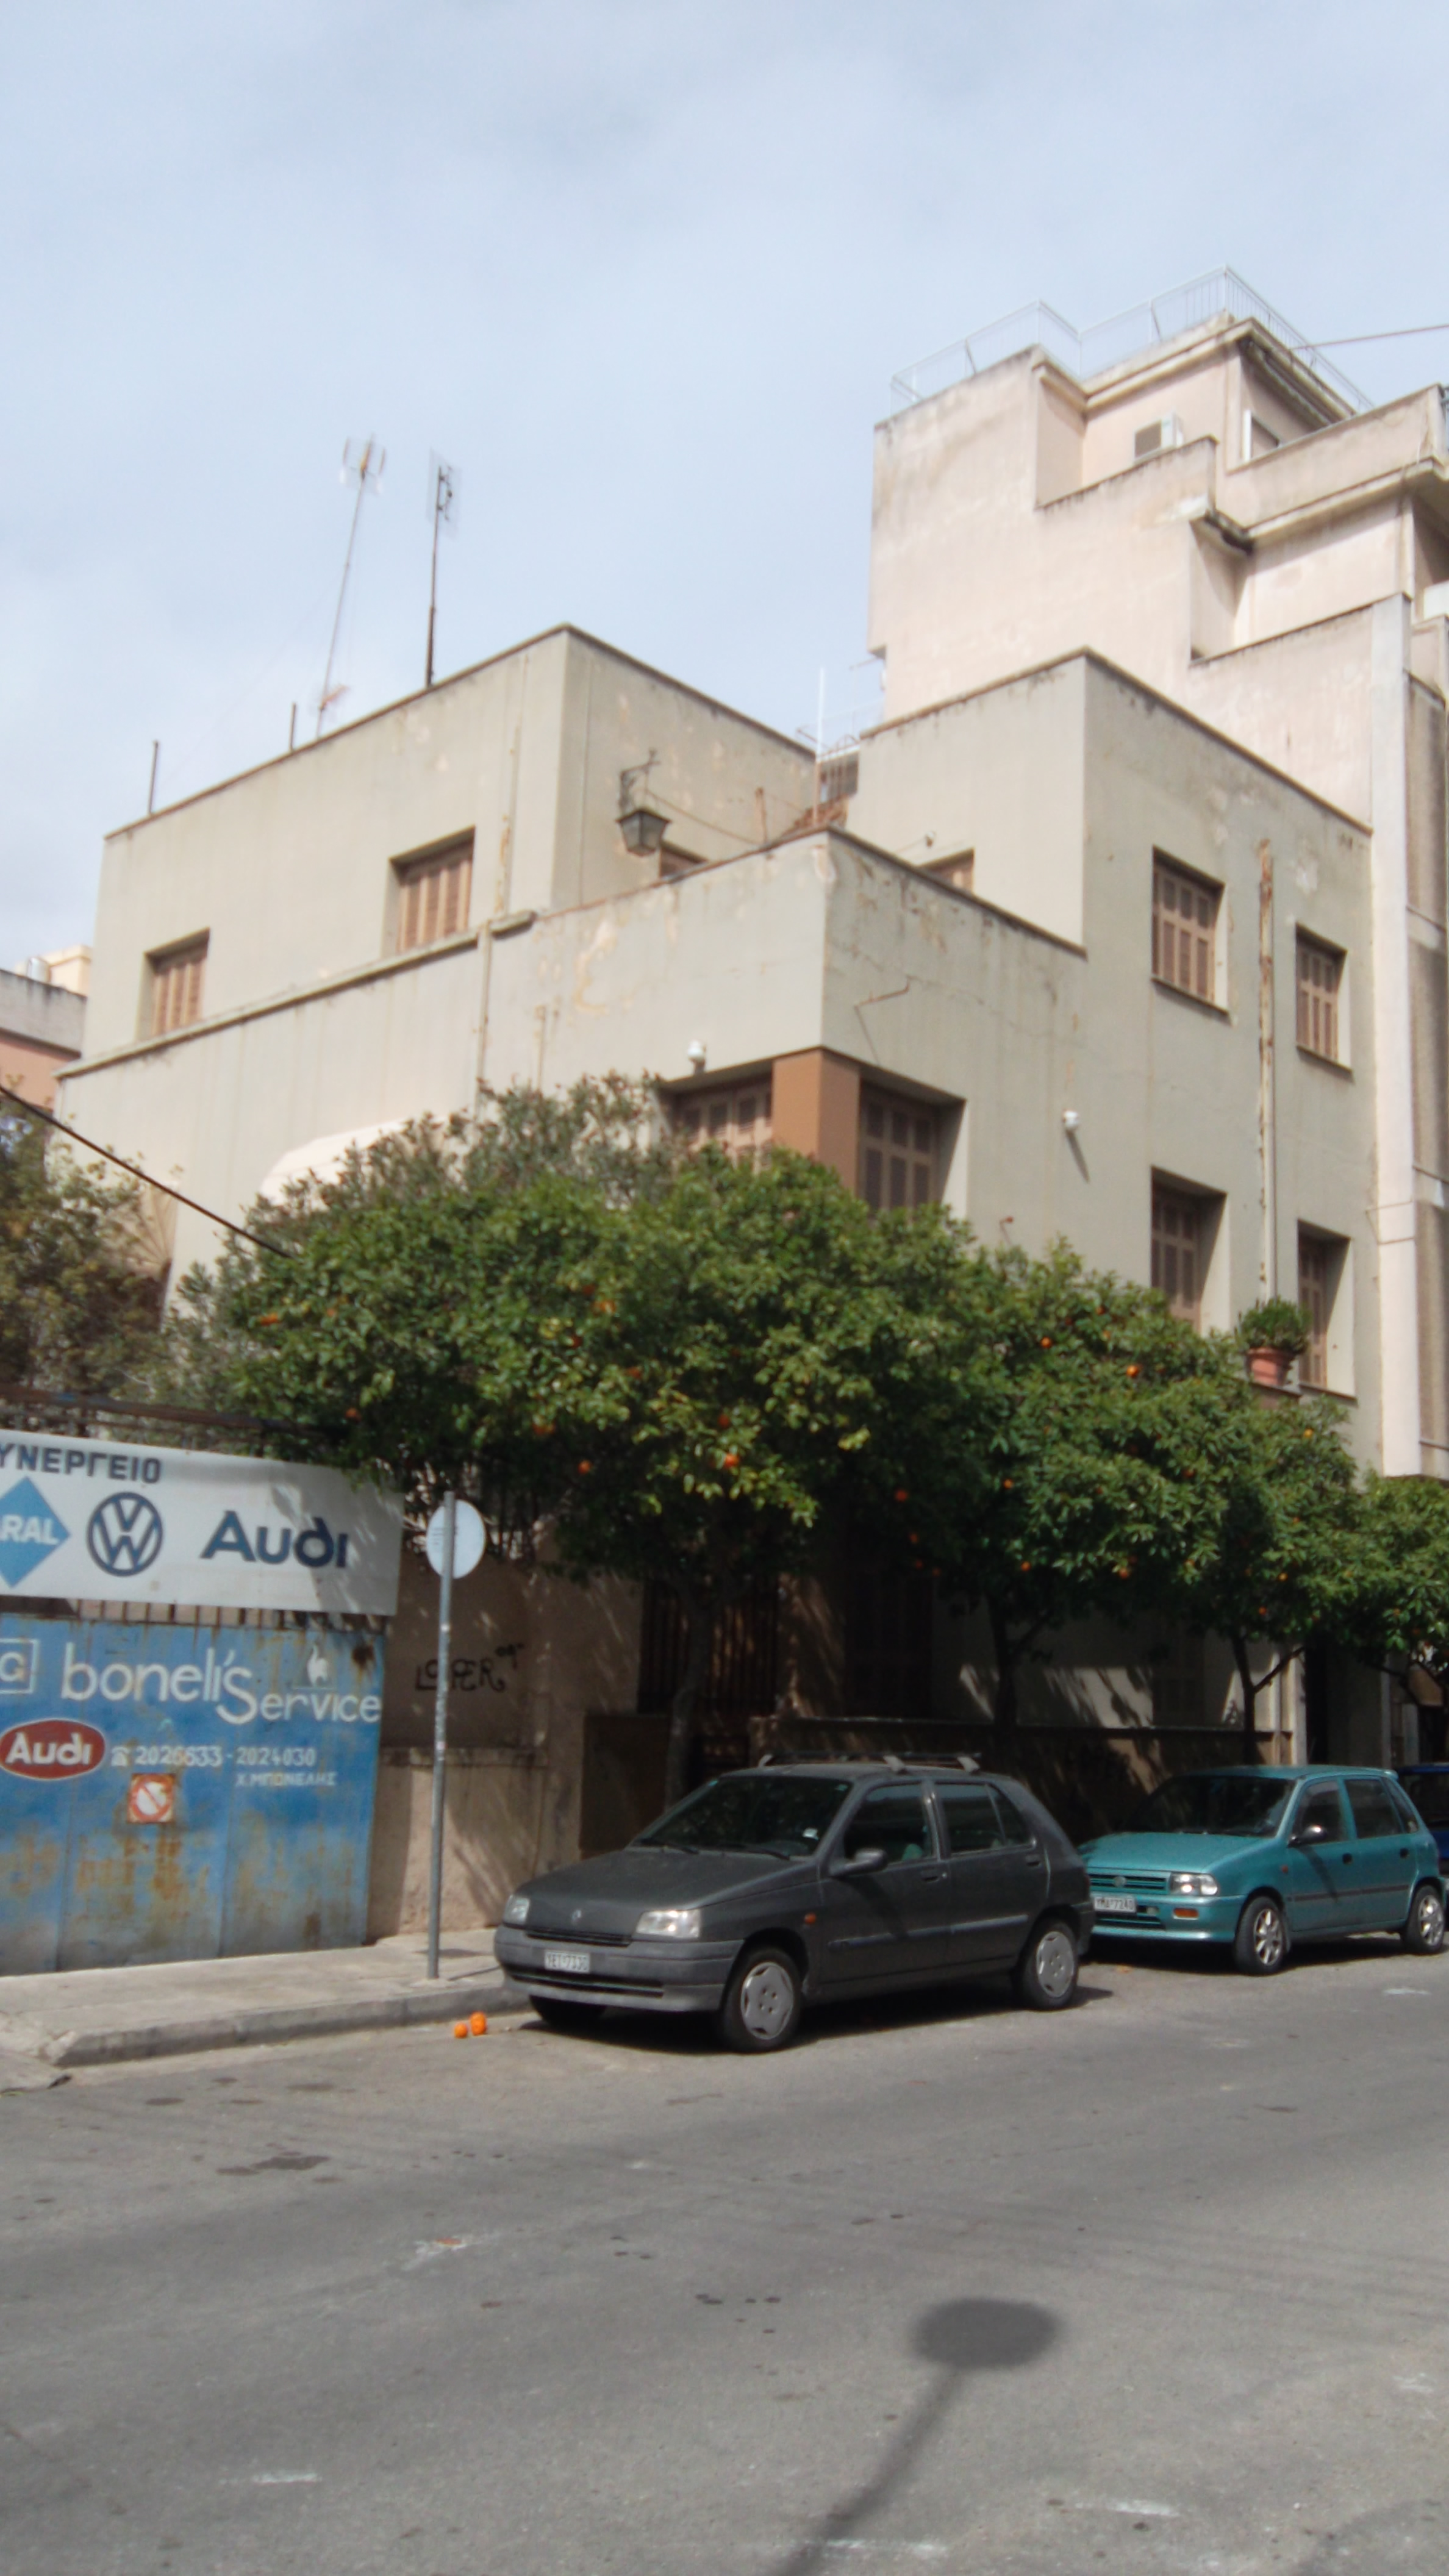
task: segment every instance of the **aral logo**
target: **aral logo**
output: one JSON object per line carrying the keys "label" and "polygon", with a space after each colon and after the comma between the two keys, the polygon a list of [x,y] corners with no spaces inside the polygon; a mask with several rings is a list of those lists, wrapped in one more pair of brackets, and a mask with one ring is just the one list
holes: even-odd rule
{"label": "aral logo", "polygon": [[18,1777],[36,1779],[73,1778],[97,1769],[105,1759],[106,1739],[97,1728],[71,1719],[48,1718],[18,1724],[0,1733],[0,1769]]}
{"label": "aral logo", "polygon": [[160,1554],[164,1536],[163,1522],[155,1506],[144,1495],[119,1494],[108,1497],[92,1514],[87,1527],[87,1546],[94,1562],[107,1575],[124,1578],[138,1575],[147,1569]]}
{"label": "aral logo", "polygon": [[0,1496],[0,1581],[8,1587],[15,1587],[68,1538],[69,1532],[28,1477]]}

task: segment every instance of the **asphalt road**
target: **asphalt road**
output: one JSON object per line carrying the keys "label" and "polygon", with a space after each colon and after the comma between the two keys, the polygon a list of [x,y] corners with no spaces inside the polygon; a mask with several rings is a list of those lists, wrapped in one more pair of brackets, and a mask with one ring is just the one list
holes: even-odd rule
{"label": "asphalt road", "polygon": [[464,2045],[431,2030],[83,2074],[55,2092],[0,2098],[0,2565],[8,2576],[612,2576],[785,2576],[939,2570],[945,2576],[1119,2576],[1121,2571],[1370,2576],[1442,2568],[1449,2553],[1449,2282],[1444,2161],[1449,1961],[1414,1961],[1386,1942],[1258,1984],[1202,1968],[1092,1965],[1070,2014],[1036,2018],[988,1991],[821,2018],[783,2059],[727,2058],[694,2026],[633,2023],[580,2043],[523,2023]]}

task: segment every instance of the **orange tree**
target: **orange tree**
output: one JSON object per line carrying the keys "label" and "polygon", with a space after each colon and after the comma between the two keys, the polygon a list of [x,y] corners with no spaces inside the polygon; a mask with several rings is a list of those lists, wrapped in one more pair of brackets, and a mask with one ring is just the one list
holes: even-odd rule
{"label": "orange tree", "polygon": [[[904,1460],[924,1446],[934,1425],[962,1437],[950,1468],[954,1491],[977,1494],[985,1481],[971,1387],[984,1385],[979,1353],[947,1350],[945,1321],[965,1256],[960,1232],[934,1213],[907,1224],[876,1225],[862,1202],[827,1168],[778,1149],[756,1165],[707,1149],[680,1166],[666,1191],[637,1204],[600,1244],[589,1277],[580,1279],[554,1439],[571,1443],[555,1531],[560,1562],[580,1576],[606,1571],[665,1586],[679,1602],[686,1629],[686,1658],[671,1712],[666,1785],[671,1799],[682,1794],[717,1618],[750,1585],[818,1562],[830,1534],[900,1487]],[[955,1372],[949,1423],[938,1410],[942,1371]]]}
{"label": "orange tree", "polygon": [[[997,1722],[1016,1723],[1022,1667],[1047,1657],[1052,1634],[1094,1611],[1122,1623],[1141,1605],[1163,1570],[1182,1560],[1202,1511],[1194,1467],[1170,1433],[1163,1407],[1176,1392],[1214,1379],[1222,1364],[1216,1347],[1176,1321],[1153,1292],[1086,1268],[1068,1248],[1036,1261],[1015,1250],[963,1258],[952,1281],[949,1325],[932,1355],[932,1404],[916,1407],[909,1426],[928,1435],[912,1444],[893,1517],[901,1559],[932,1568],[947,1599],[981,1610],[991,1633]],[[957,1391],[970,1397],[964,1416],[950,1420]],[[960,1471],[968,1454],[979,1472],[973,1479]]]}

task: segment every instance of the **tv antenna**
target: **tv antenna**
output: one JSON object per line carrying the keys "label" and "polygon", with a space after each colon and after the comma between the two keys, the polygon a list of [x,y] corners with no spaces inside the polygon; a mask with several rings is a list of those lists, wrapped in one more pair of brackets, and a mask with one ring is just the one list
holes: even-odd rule
{"label": "tv antenna", "polygon": [[372,437],[362,443],[349,440],[344,447],[341,480],[356,479],[356,497],[318,711],[316,737],[320,741],[329,709],[345,694],[345,687],[333,688],[332,673],[356,542],[363,498],[380,480],[385,463],[385,452]]}
{"label": "tv antenna", "polygon": [[457,481],[455,470],[434,452],[430,460],[430,513],[432,521],[431,572],[427,636],[425,688],[430,690],[434,679],[436,600],[439,532],[444,523],[452,530],[456,525]]}

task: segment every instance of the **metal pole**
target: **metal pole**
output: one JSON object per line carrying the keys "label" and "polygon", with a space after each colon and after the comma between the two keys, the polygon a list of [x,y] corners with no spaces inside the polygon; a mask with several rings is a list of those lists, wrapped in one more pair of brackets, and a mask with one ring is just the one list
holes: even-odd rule
{"label": "metal pole", "polygon": [[153,751],[148,792],[147,813],[149,817],[154,811],[154,804],[159,758],[159,740],[153,740]]}
{"label": "metal pole", "polygon": [[457,1496],[450,1490],[444,1496],[443,1565],[440,1581],[437,1676],[434,1725],[427,1978],[438,1979],[444,1836],[447,1726],[447,1696],[451,1654],[451,1618]]}
{"label": "metal pole", "polygon": [[439,531],[443,503],[444,469],[440,464],[435,470],[433,500],[430,593],[427,634],[425,688],[429,689],[433,686],[437,574]]}

